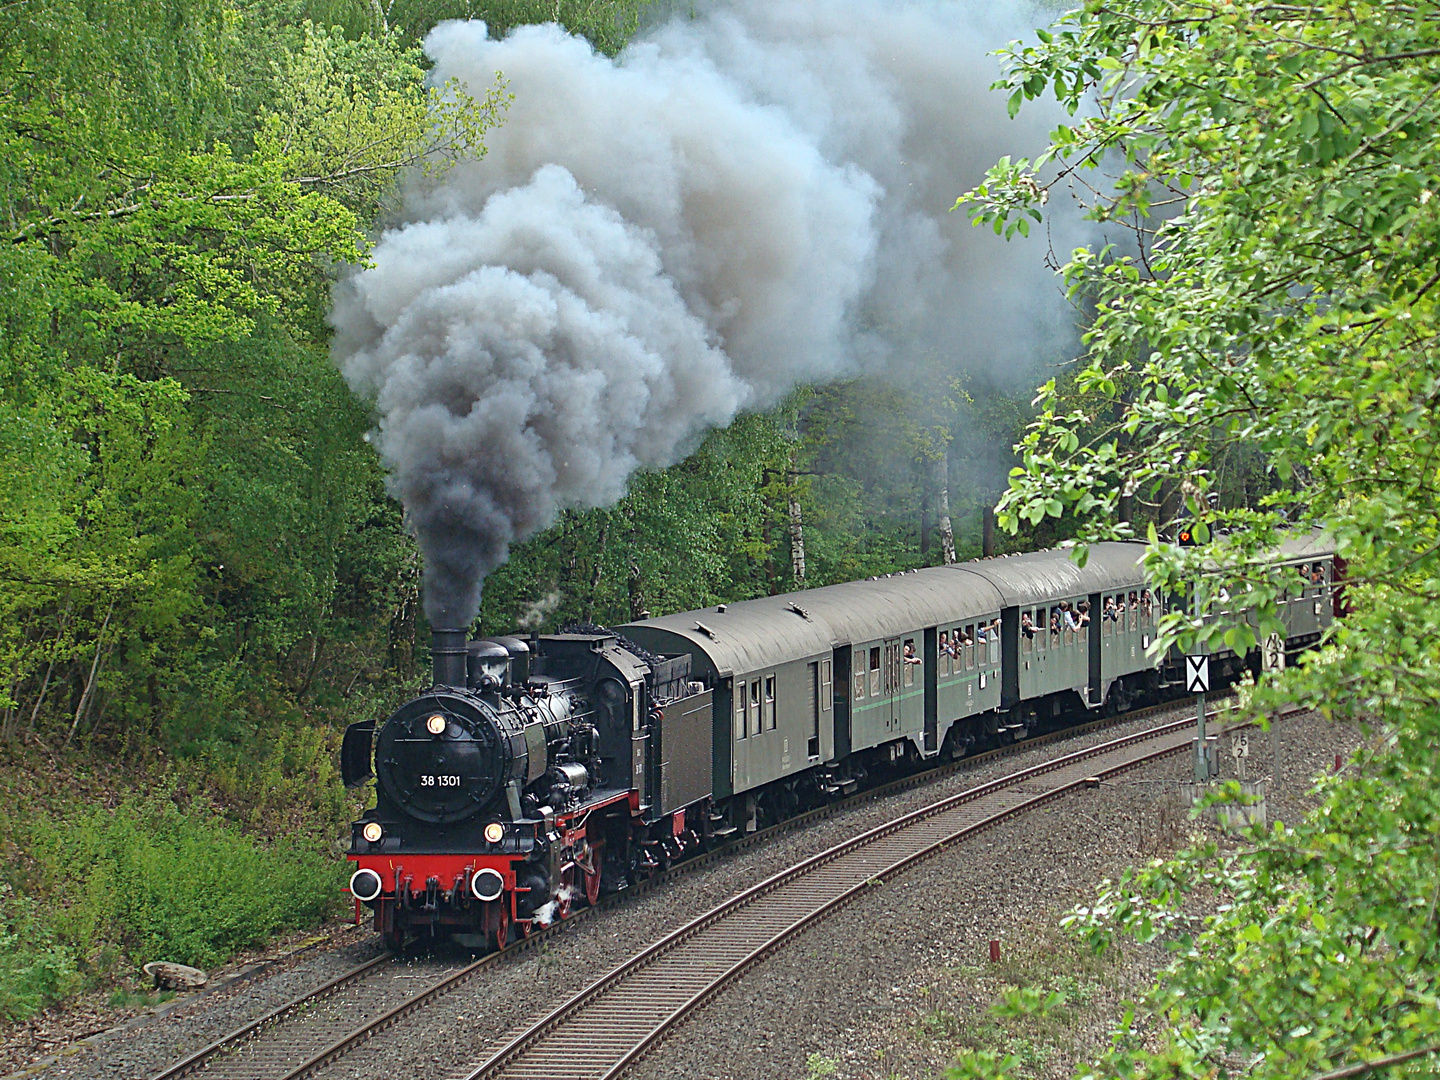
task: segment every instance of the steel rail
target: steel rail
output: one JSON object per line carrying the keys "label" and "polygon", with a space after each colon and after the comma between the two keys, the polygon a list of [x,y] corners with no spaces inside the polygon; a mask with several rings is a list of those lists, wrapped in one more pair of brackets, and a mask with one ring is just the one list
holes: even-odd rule
{"label": "steel rail", "polygon": [[[600,912],[625,904],[680,876],[767,841],[866,803],[931,783],[1003,758],[1147,717],[1176,707],[1172,701],[1058,730],[928,768],[864,790],[735,839],[679,863],[546,927],[540,928],[501,951],[487,955],[443,978],[373,1019],[359,1025],[306,1058],[301,1064],[283,1075],[282,1080],[302,1080],[405,1017],[469,981],[491,964],[516,958],[551,937]],[[278,1024],[368,974],[396,956],[387,952],[359,965],[230,1032],[152,1076],[150,1080],[179,1080],[206,1066],[215,1057],[244,1043],[267,1027]]]}
{"label": "steel rail", "polygon": [[[500,1045],[479,1066],[464,1075],[464,1080],[495,1080],[504,1076],[612,1079],[701,1004],[800,931],[870,888],[877,880],[900,871],[958,841],[1086,785],[1095,778],[1103,778],[1186,748],[1193,721],[1186,718],[1052,759],[945,798],[862,833],[798,863],[745,890],[669,934],[603,976]],[[1013,794],[1018,784],[1116,753],[1124,755],[1094,771],[1084,770],[1038,794],[1029,795],[934,838],[920,827],[956,808],[994,795]],[[677,962],[678,971],[667,977],[663,971],[653,977],[654,989],[642,984],[649,968],[708,930],[733,923],[734,934],[744,939],[748,917],[759,944],[740,943],[728,949],[721,933],[702,956]],[[610,992],[634,977],[637,987],[623,1005],[598,1018],[587,1031],[588,1053],[579,1054],[565,1035],[592,1008],[602,1013]],[[820,871],[846,857],[858,855],[875,846],[883,864],[857,878],[854,867],[839,881],[824,881]],[[786,913],[783,887],[815,875],[811,892],[830,890],[819,902],[803,901],[800,910]],[[915,829],[919,841],[895,857],[884,853],[883,842]],[[758,901],[777,895],[777,913],[771,916]],[[1164,745],[1138,754],[1123,752],[1158,740]],[[603,1025],[613,1037],[599,1043],[592,1032]],[[546,1054],[547,1039],[555,1044],[553,1053]],[[689,994],[676,1002],[675,990]]]}
{"label": "steel rail", "polygon": [[152,1076],[151,1080],[177,1080],[194,1072],[218,1054],[232,1046],[237,1045],[266,1026],[283,1020],[301,1009],[323,999],[395,958],[393,953],[385,952],[343,973],[211,1042]]}

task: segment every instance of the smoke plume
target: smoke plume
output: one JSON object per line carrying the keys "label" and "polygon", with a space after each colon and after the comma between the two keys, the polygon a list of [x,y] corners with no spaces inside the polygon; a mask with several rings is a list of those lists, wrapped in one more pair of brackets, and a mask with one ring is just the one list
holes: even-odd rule
{"label": "smoke plume", "polygon": [[489,133],[487,156],[415,185],[373,252],[373,264],[336,288],[335,356],[352,388],[377,404],[379,449],[426,560],[426,611],[433,625],[466,626],[478,609],[481,582],[514,544],[547,525],[563,507],[597,507],[618,500],[635,469],[671,465],[743,409],[766,408],[799,383],[876,370],[923,385],[960,367],[1013,367],[1065,324],[1038,251],[1003,246],[948,209],[998,155],[1039,141],[1040,131],[1005,124],[1003,99],[985,91],[997,68],[985,53],[1022,28],[979,24],[952,3],[872,0],[734,0],[656,26],[612,61],[554,25],[522,28],[496,42],[479,22],[442,23],[426,40],[437,83],[456,77],[478,92],[502,71],[515,98],[502,126]]}

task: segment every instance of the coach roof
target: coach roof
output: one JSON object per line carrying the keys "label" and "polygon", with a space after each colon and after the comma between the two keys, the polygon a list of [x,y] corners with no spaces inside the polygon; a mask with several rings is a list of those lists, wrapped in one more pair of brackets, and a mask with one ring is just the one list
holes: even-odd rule
{"label": "coach roof", "polygon": [[1143,544],[1107,542],[1090,545],[1085,567],[1078,566],[1069,549],[1058,549],[968,562],[957,566],[956,570],[984,578],[998,590],[1006,607],[1024,606],[1143,586],[1146,578],[1138,562],[1145,549]]}
{"label": "coach roof", "polygon": [[877,578],[728,604],[723,612],[714,607],[627,624],[616,629],[649,648],[673,652],[682,645],[664,640],[672,634],[705,652],[719,675],[752,672],[794,660],[826,654],[834,647],[912,633],[922,628],[998,613],[1001,596],[988,581],[950,568],[921,569]]}

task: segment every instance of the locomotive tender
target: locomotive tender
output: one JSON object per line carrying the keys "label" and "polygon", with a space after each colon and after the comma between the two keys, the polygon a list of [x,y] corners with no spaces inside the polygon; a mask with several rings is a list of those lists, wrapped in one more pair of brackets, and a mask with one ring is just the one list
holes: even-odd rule
{"label": "locomotive tender", "polygon": [[[455,936],[462,944],[499,946],[724,837],[761,827],[862,787],[873,774],[961,757],[975,746],[1017,740],[1093,711],[1120,711],[1179,682],[1177,658],[1146,655],[1164,607],[1146,583],[1136,542],[1094,544],[1082,569],[1061,549],[981,560],[724,605],[587,632],[467,641],[464,630],[434,631],[432,690],[403,705],[376,730],[373,720],[350,725],[341,751],[346,785],[377,777],[377,805],[353,825],[351,891],[392,947],[414,936]],[[1334,615],[1333,555],[1318,536],[1288,541],[1277,556],[1299,572],[1282,610],[1289,653],[1316,643]],[[1212,679],[1234,678],[1259,656],[1213,655]],[[1070,628],[1058,612],[1088,604],[1089,624]]]}

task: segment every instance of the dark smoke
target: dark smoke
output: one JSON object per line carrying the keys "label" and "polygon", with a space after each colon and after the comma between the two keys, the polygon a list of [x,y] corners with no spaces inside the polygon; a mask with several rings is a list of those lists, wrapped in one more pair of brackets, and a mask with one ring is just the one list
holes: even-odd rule
{"label": "dark smoke", "polygon": [[371,267],[340,285],[335,300],[336,357],[352,387],[377,403],[379,448],[427,561],[427,616],[437,625],[467,625],[477,611],[482,578],[562,508],[606,505],[620,498],[634,469],[670,465],[742,409],[770,406],[794,385],[869,369],[920,382],[963,368],[1014,366],[1064,325],[1038,251],[1003,246],[948,211],[956,196],[1022,133],[1004,122],[1004,101],[985,91],[997,68],[984,53],[1020,30],[978,26],[953,4],[839,0],[741,0],[661,25],[612,62],[554,26],[522,28],[498,43],[477,22],[441,24],[426,41],[438,81],[457,77],[479,91],[501,70],[516,98],[487,155],[411,190],[401,220],[379,240]]}

